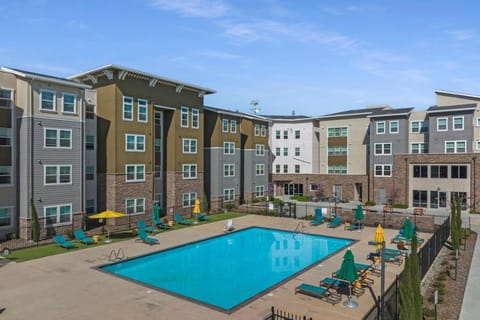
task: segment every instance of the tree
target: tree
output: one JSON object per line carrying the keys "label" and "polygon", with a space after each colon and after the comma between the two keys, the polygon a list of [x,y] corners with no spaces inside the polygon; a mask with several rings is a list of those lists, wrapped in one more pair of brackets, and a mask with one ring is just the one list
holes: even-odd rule
{"label": "tree", "polygon": [[34,205],[33,199],[31,199],[32,219],[32,223],[31,236],[33,241],[38,242],[40,237],[40,226],[36,209]]}
{"label": "tree", "polygon": [[417,237],[413,235],[411,243],[411,253],[406,257],[404,270],[400,282],[400,315],[402,320],[421,320],[423,317],[423,298],[421,294],[420,268],[419,259],[417,251]]}
{"label": "tree", "polygon": [[423,298],[421,294],[421,288],[420,263],[418,254],[417,250],[418,244],[417,237],[414,235],[411,240],[411,247],[410,262],[411,272],[412,294],[414,305],[414,309],[415,319],[422,319],[423,315]]}
{"label": "tree", "polygon": [[457,198],[452,202],[451,207],[451,227],[450,232],[452,247],[453,250],[458,250],[460,246],[461,240],[461,203],[460,199]]}

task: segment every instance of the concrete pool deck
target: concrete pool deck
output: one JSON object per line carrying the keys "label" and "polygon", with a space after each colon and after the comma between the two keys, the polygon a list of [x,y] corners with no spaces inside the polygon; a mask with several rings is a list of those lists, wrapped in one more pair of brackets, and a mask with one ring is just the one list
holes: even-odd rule
{"label": "concrete pool deck", "polygon": [[[304,282],[318,285],[319,281],[340,267],[345,249],[277,287],[231,314],[226,314],[196,303],[189,301],[98,271],[94,267],[108,263],[108,256],[111,251],[121,248],[129,258],[222,234],[226,221],[220,221],[167,232],[162,232],[154,236],[161,241],[159,245],[150,246],[132,239],[107,245],[75,251],[20,263],[8,263],[0,268],[0,308],[6,308],[0,316],[3,319],[69,319],[73,320],[98,319],[162,319],[167,318],[186,319],[263,319],[269,312],[271,306],[292,313],[317,319],[322,318],[360,319],[374,306],[374,301],[367,289],[360,298],[353,297],[360,305],[355,309],[349,309],[341,303],[334,306],[318,299],[301,294],[295,295],[295,287]],[[343,226],[333,229],[327,228],[325,224],[318,226],[307,226],[303,232],[359,240],[351,246],[357,263],[369,263],[365,256],[374,249],[366,243],[374,238],[375,228],[367,227],[360,232],[343,230]],[[300,220],[252,215],[234,218],[236,230],[254,226],[267,227],[293,231]],[[403,268],[403,264],[399,266],[387,262],[385,288],[388,288]],[[385,229],[387,247],[394,247],[387,242],[397,234],[397,230]],[[376,295],[380,295],[380,277],[371,276],[375,281],[372,287]],[[429,234],[419,234],[423,238],[427,238]],[[192,265],[192,272],[196,271]]]}

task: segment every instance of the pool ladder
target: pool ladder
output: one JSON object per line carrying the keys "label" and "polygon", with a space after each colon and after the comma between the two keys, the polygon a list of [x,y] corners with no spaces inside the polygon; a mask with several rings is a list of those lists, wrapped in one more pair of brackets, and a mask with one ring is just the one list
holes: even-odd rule
{"label": "pool ladder", "polygon": [[111,261],[118,261],[122,260],[126,258],[124,251],[122,248],[119,248],[116,252],[114,249],[112,250],[111,251],[108,258],[110,262]]}
{"label": "pool ladder", "polygon": [[297,225],[295,229],[294,228],[294,232],[295,234],[302,233],[303,233],[304,228],[306,228],[306,227],[303,222],[304,221],[300,221]]}

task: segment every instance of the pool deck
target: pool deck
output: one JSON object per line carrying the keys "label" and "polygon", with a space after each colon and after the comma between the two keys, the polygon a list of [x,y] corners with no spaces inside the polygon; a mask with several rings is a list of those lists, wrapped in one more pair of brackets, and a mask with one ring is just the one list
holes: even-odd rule
{"label": "pool deck", "polygon": [[[6,308],[0,316],[3,319],[68,319],[72,320],[99,319],[160,319],[167,318],[188,320],[193,319],[263,319],[269,312],[271,306],[299,315],[305,315],[314,319],[360,319],[374,306],[374,301],[367,289],[360,298],[353,297],[360,305],[355,309],[346,308],[341,302],[334,306],[318,299],[301,294],[295,295],[295,287],[304,282],[318,285],[319,281],[340,267],[345,249],[289,280],[231,314],[226,314],[204,306],[98,271],[94,267],[108,263],[108,254],[113,250],[123,249],[127,257],[133,257],[222,234],[226,220],[168,232],[162,232],[154,236],[159,240],[161,244],[151,246],[131,240],[66,253],[20,263],[8,263],[0,268],[0,308]],[[343,230],[343,226],[333,229],[327,228],[325,224],[318,226],[307,226],[303,232],[359,240],[351,246],[357,263],[369,263],[365,256],[374,249],[366,243],[374,238],[375,228],[367,227],[360,232]],[[300,220],[252,215],[248,215],[234,219],[236,229],[258,226],[289,230],[294,230]],[[385,289],[389,286],[404,267],[388,263],[385,272]],[[385,229],[387,247],[394,248],[388,241],[397,234],[397,230]],[[375,282],[372,288],[376,295],[380,295],[380,278],[373,276]],[[428,238],[429,234],[419,234],[423,238]]]}

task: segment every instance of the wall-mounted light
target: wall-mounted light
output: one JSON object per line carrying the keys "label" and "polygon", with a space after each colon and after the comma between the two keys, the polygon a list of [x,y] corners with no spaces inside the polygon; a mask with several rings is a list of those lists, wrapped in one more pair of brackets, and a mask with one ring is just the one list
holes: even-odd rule
{"label": "wall-mounted light", "polygon": [[37,200],[38,202],[42,202],[42,198],[40,196]]}
{"label": "wall-mounted light", "polygon": [[38,165],[39,164],[42,164],[42,161],[41,160],[37,160]]}
{"label": "wall-mounted light", "polygon": [[36,123],[40,126],[42,126],[42,122],[40,121],[39,121]]}

